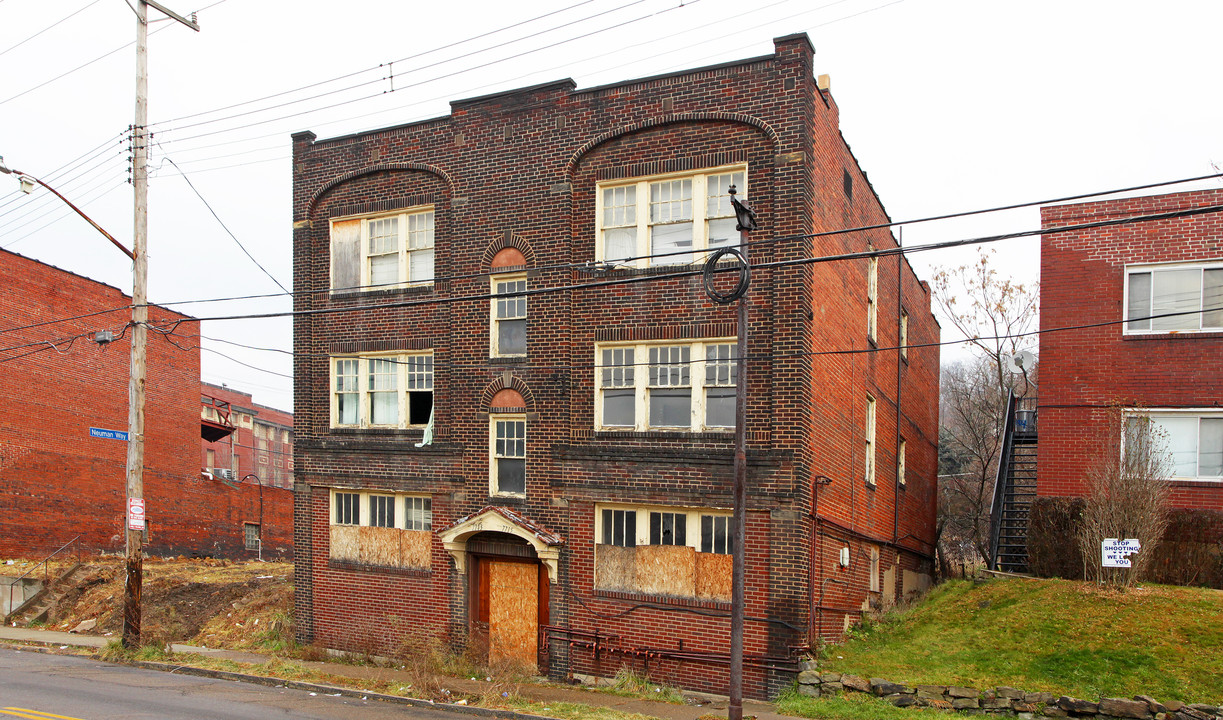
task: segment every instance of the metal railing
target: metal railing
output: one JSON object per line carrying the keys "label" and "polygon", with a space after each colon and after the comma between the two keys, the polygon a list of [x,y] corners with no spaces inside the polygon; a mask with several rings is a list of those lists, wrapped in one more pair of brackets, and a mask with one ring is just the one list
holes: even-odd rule
{"label": "metal railing", "polygon": [[998,570],[999,539],[1001,532],[1002,518],[1007,486],[1009,482],[1008,471],[1013,443],[1012,435],[1015,427],[1016,401],[1013,390],[1008,391],[1007,406],[1003,429],[1002,442],[991,506],[990,547],[989,569]]}
{"label": "metal railing", "polygon": [[[12,615],[25,605],[28,599],[25,595],[25,580],[41,566],[44,574],[43,580],[44,588],[49,578],[49,561],[72,547],[75,552],[75,561],[78,565],[80,561],[80,546],[78,542],[81,536],[78,535],[53,552],[10,583],[9,589],[8,616]],[[20,605],[14,605],[14,595],[15,589],[20,584],[22,589],[22,600]]]}

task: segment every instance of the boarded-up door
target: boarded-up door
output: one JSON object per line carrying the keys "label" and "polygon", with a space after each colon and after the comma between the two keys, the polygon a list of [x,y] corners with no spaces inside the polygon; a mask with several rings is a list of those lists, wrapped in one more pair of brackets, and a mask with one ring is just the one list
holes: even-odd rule
{"label": "boarded-up door", "polygon": [[488,637],[490,662],[509,661],[520,663],[533,671],[536,665],[537,649],[539,601],[537,564],[508,561],[488,560]]}

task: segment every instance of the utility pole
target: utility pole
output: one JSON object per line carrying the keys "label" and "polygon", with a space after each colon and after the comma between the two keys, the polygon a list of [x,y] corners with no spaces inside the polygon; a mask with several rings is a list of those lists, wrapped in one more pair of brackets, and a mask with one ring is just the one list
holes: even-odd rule
{"label": "utility pole", "polygon": [[[733,512],[730,535],[732,544],[731,635],[730,639],[728,720],[742,720],[743,667],[745,596],[746,486],[747,463],[746,456],[747,355],[748,351],[748,299],[746,294],[750,285],[749,232],[758,228],[755,212],[745,203],[738,200],[736,187],[732,184],[728,191],[736,216],[740,240],[739,248],[727,247],[714,252],[706,261],[704,276],[706,294],[716,303],[725,304],[738,301],[735,379],[736,392],[732,500]],[[735,256],[739,266],[739,280],[734,290],[724,293],[712,289],[712,278],[718,272],[717,264],[726,255]]]}
{"label": "utility pole", "polygon": [[194,17],[186,19],[153,0],[137,0],[135,11],[137,18],[137,45],[135,120],[133,130],[134,231],[133,247],[134,263],[132,335],[130,362],[128,444],[126,472],[127,518],[126,541],[126,572],[122,642],[128,649],[140,646],[143,544],[147,523],[143,495],[144,431],[145,388],[147,356],[147,257],[148,203],[147,199],[148,123],[148,89],[147,30],[149,5],[198,32],[200,28]]}

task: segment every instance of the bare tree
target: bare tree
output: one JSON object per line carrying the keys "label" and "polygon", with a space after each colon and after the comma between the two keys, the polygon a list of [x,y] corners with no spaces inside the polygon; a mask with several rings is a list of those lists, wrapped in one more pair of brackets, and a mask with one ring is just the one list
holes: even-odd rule
{"label": "bare tree", "polygon": [[985,357],[977,357],[944,367],[941,374],[940,420],[939,517],[941,552],[947,556],[962,556],[970,550],[979,560],[989,556],[991,503],[1005,415],[1006,390],[998,386],[992,361]]}
{"label": "bare tree", "polygon": [[1036,345],[1035,336],[1030,334],[1038,327],[1038,290],[1035,284],[1029,286],[1000,275],[994,268],[994,250],[979,250],[978,259],[974,263],[937,271],[932,280],[935,301],[940,314],[967,338],[975,353],[990,359],[997,387],[1015,389],[1019,395],[1027,390],[1026,383],[1016,389],[1015,384],[1027,376],[1016,376],[1006,370],[1006,357],[1022,350],[1032,350]]}
{"label": "bare tree", "polygon": [[[1167,448],[1167,438],[1146,417],[1123,414],[1119,408],[1110,408],[1105,415],[1098,438],[1095,462],[1088,472],[1088,491],[1078,541],[1084,559],[1086,579],[1097,581],[1119,588],[1130,587],[1144,577],[1155,549],[1163,535],[1168,523],[1168,481],[1171,475],[1171,456]],[[1142,549],[1129,557],[1130,568],[1103,568],[1101,544],[1105,539],[1138,539]]]}

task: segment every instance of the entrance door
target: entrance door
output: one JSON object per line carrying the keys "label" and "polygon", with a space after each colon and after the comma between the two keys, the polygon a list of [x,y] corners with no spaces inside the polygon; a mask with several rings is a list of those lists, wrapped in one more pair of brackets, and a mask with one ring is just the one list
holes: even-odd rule
{"label": "entrance door", "polygon": [[513,662],[532,672],[537,670],[538,634],[540,622],[546,622],[547,587],[546,573],[540,563],[498,558],[480,557],[479,561],[476,618],[480,626],[486,627],[490,662]]}

